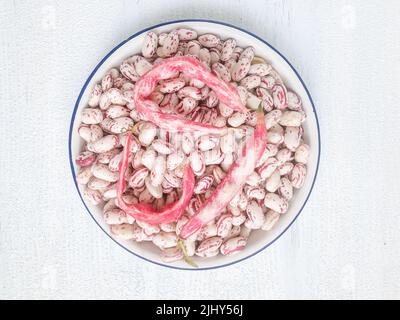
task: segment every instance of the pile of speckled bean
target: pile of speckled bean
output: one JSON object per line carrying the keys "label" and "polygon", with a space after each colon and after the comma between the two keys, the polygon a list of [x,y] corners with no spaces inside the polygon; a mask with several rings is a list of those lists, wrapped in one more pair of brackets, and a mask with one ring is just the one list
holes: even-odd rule
{"label": "pile of speckled bean", "polygon": [[[188,256],[209,257],[233,254],[244,249],[253,230],[261,229],[268,233],[278,221],[281,215],[286,213],[295,190],[304,185],[310,148],[303,140],[302,124],[306,118],[299,95],[287,88],[275,69],[263,58],[257,57],[253,47],[243,48],[237,45],[235,39],[222,39],[212,34],[198,35],[195,30],[179,29],[156,35],[153,31],[146,34],[141,52],[129,57],[119,66],[108,71],[99,83],[93,87],[87,107],[83,109],[78,133],[84,141],[82,151],[75,160],[80,169],[76,177],[77,182],[82,185],[84,198],[93,205],[103,206],[104,221],[110,226],[110,232],[115,238],[139,242],[150,241],[159,248],[162,260],[166,262],[176,261]],[[195,58],[208,70],[224,81],[235,87],[242,103],[247,108],[247,112],[234,111],[219,100],[215,92],[202,82],[177,72],[169,78],[160,81],[150,97],[163,113],[177,115],[182,118],[226,129],[222,134],[202,134],[174,133],[161,129],[138,112],[132,98],[135,83],[155,65],[168,57],[188,56]],[[240,192],[234,195],[226,209],[213,220],[191,236],[182,240],[186,250],[177,245],[182,228],[213,193],[237,158],[240,146],[248,134],[256,126],[256,112],[260,105],[263,109],[268,140],[265,150]],[[128,131],[134,133],[130,148],[129,165],[125,174],[127,185],[123,198],[126,203],[148,203],[158,210],[180,198],[184,166],[190,164],[196,179],[193,195],[185,212],[177,221],[152,225],[136,219],[119,208],[117,199],[117,184],[123,149]]]}

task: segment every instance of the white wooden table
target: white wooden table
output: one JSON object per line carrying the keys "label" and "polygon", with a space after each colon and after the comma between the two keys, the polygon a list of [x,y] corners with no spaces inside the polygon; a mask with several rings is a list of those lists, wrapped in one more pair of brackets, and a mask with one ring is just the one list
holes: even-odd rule
{"label": "white wooden table", "polygon": [[[398,0],[372,1],[225,0],[181,1],[177,0],[155,1],[16,1],[3,1],[0,13],[0,98],[1,102],[0,133],[1,150],[0,157],[0,298],[130,298],[134,299],[163,298],[177,299],[234,298],[270,299],[287,298],[400,298],[400,171],[398,166],[400,153],[400,95],[400,4]],[[297,68],[311,91],[318,110],[321,125],[322,153],[320,172],[314,191],[303,213],[291,229],[269,249],[253,258],[229,268],[203,272],[190,272],[171,270],[147,263],[129,254],[113,243],[93,222],[82,205],[72,181],[68,162],[67,137],[71,113],[77,96],[90,71],[107,52],[125,38],[144,27],[164,21],[183,18],[207,18],[226,21],[251,31],[266,39],[283,53]]]}

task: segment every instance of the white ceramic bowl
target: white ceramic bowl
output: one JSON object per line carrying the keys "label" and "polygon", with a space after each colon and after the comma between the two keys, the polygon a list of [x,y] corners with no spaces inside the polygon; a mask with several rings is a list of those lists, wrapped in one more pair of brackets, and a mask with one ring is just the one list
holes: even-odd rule
{"label": "white ceramic bowl", "polygon": [[147,31],[153,30],[157,33],[166,32],[181,27],[187,27],[196,30],[199,34],[212,33],[219,35],[222,39],[233,38],[237,40],[238,45],[242,47],[253,46],[256,51],[256,55],[264,58],[272,64],[282,77],[286,85],[300,95],[303,105],[308,117],[304,125],[305,139],[311,148],[311,155],[307,166],[308,172],[304,186],[296,192],[290,203],[289,210],[279,221],[272,230],[268,232],[260,230],[253,231],[248,242],[246,249],[234,256],[224,256],[218,255],[217,257],[197,260],[200,268],[194,269],[181,261],[170,264],[166,264],[160,260],[159,251],[152,243],[137,243],[133,241],[121,241],[111,238],[117,243],[131,253],[145,260],[164,266],[182,269],[201,270],[226,266],[243,260],[252,256],[266,248],[281,236],[295,220],[304,207],[311,193],[316,177],[318,169],[320,152],[320,139],[317,115],[310,95],[301,78],[290,63],[275,49],[262,39],[246,31],[231,25],[215,21],[201,20],[182,20],[163,23],[150,27],[135,34],[117,46],[100,61],[85,83],[79,95],[72,115],[69,138],[69,152],[72,174],[79,194],[86,208],[95,221],[106,234],[110,236],[108,227],[104,222],[102,216],[102,208],[94,206],[82,199],[82,189],[76,182],[75,176],[77,169],[74,160],[81,150],[83,142],[77,132],[77,128],[81,122],[81,110],[86,107],[90,92],[94,85],[101,80],[106,71],[113,67],[117,67],[126,58],[140,51],[144,36]]}

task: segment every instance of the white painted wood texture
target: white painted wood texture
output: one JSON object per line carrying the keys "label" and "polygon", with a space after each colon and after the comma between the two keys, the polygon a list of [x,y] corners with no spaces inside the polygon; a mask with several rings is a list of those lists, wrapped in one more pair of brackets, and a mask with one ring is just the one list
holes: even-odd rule
{"label": "white painted wood texture", "polygon": [[[0,161],[0,298],[67,299],[75,298],[170,299],[192,298],[255,299],[307,298],[320,299],[400,298],[400,191],[399,149],[400,27],[400,4],[397,0],[375,1],[310,1],[253,0],[153,1],[3,1],[0,12],[0,98],[1,102],[0,135],[1,148]],[[142,28],[164,21],[184,18],[210,18],[232,23],[258,34],[279,49],[295,66],[307,84],[315,101],[321,125],[322,153],[320,172],[314,191],[303,213],[291,229],[269,249],[253,258],[228,268],[203,272],[176,271],[149,264],[127,253],[108,239],[94,223],[83,207],[73,184],[68,163],[67,138],[71,113],[77,96],[90,71],[107,52],[121,41]]]}

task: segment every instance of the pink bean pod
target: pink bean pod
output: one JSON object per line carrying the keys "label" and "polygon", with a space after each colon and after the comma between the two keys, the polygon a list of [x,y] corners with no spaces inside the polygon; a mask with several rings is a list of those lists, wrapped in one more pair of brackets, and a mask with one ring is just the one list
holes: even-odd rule
{"label": "pink bean pod", "polygon": [[168,58],[154,67],[135,85],[135,104],[139,112],[144,114],[146,118],[156,124],[161,128],[169,131],[173,130],[190,132],[197,131],[215,134],[219,134],[225,130],[208,125],[195,123],[181,119],[176,116],[161,113],[156,105],[145,97],[149,96],[154,89],[158,79],[166,79],[172,72],[180,71],[189,76],[197,79],[207,84],[217,95],[219,100],[236,110],[245,111],[245,108],[238,97],[236,90],[228,84],[220,80],[214,75],[207,71],[196,59],[187,57]]}
{"label": "pink bean pod", "polygon": [[168,204],[161,211],[156,211],[150,206],[146,204],[129,204],[125,203],[122,197],[122,193],[126,185],[124,174],[128,166],[128,159],[131,135],[131,134],[127,136],[126,145],[124,149],[123,158],[119,175],[117,192],[118,192],[117,202],[118,206],[128,214],[132,216],[137,220],[153,224],[166,223],[176,221],[182,215],[188,204],[192,196],[194,187],[194,175],[190,166],[186,166],[183,182],[181,198],[176,202]]}
{"label": "pink bean pod", "polygon": [[245,145],[242,150],[239,158],[231,167],[228,173],[223,180],[217,187],[214,193],[207,200],[197,214],[190,219],[181,232],[181,237],[185,239],[196,232],[203,226],[214,219],[219,216],[221,212],[225,209],[234,196],[239,192],[245,183],[247,178],[254,170],[257,161],[261,156],[267,144],[267,134],[264,122],[264,118],[262,112],[259,110],[257,127],[253,133],[247,140]]}

